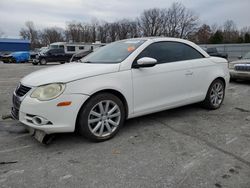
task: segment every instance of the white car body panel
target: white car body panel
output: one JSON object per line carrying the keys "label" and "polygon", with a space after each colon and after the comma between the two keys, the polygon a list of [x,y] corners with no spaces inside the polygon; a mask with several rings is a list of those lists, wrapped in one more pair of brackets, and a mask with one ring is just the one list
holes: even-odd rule
{"label": "white car body panel", "polygon": [[89,77],[98,76],[96,75],[106,74],[114,72],[117,72],[119,69],[119,64],[98,64],[78,63],[71,63],[63,65],[47,68],[34,72],[25,77],[21,80],[21,83],[25,83],[28,86],[38,86],[47,84],[52,83],[65,83],[79,79],[83,79]]}
{"label": "white car body panel", "polygon": [[[24,98],[21,104],[19,116],[21,122],[35,129],[42,130],[48,134],[59,132],[74,132],[77,116],[79,111],[89,97],[100,91],[107,90],[113,90],[118,92],[126,99],[128,110],[127,118],[131,118],[159,111],[193,103],[199,102],[204,100],[208,89],[213,80],[219,77],[224,78],[226,84],[229,80],[229,75],[227,61],[221,58],[211,57],[203,50],[198,46],[191,42],[182,39],[166,38],[152,38],[150,39],[145,39],[146,41],[121,63],[113,64],[97,64],[75,63],[57,66],[32,73],[21,80],[22,84],[33,88]],[[190,60],[158,64],[153,67],[133,69],[132,64],[136,57],[149,45],[155,42],[162,41],[174,41],[184,43],[194,48],[202,54],[205,58]],[[57,98],[49,101],[39,101],[29,96],[37,86],[51,83],[66,83],[66,88],[63,94]],[[38,115],[52,121],[54,125],[38,126],[27,122],[25,118],[27,114]],[[57,107],[57,103],[70,100],[73,104],[69,107]]]}

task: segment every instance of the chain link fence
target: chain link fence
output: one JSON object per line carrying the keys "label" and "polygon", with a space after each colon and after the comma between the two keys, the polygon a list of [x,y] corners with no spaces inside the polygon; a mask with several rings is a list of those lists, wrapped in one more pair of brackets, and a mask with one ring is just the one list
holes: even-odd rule
{"label": "chain link fence", "polygon": [[228,60],[231,61],[237,60],[240,56],[244,56],[246,53],[250,52],[250,43],[246,43],[244,44],[204,44],[199,46],[203,48],[204,49],[211,48],[215,48],[221,53],[227,53],[228,55]]}

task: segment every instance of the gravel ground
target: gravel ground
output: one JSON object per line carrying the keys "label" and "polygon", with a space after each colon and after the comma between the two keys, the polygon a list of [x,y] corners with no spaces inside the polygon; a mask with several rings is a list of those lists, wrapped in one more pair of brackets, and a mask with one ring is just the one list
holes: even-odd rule
{"label": "gravel ground", "polygon": [[[211,188],[215,187],[250,188],[250,82],[234,82],[229,85],[224,104],[219,110],[213,111],[204,110],[197,105],[192,105],[162,112],[129,120],[114,139],[101,143],[92,143],[74,134],[63,134],[57,135],[53,142],[47,146],[41,144],[31,137],[20,123],[12,120],[0,120],[0,187],[109,187],[175,187],[199,188],[204,187]],[[0,115],[9,113],[11,105],[11,95],[20,78],[31,72],[49,66],[34,66],[30,64],[0,64]]]}

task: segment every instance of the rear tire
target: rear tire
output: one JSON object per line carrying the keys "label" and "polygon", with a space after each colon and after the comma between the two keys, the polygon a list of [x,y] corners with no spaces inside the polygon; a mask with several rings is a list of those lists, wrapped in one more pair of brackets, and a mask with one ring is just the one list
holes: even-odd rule
{"label": "rear tire", "polygon": [[214,110],[220,108],[224,100],[225,92],[225,84],[221,79],[217,79],[213,81],[209,88],[205,99],[202,103],[203,107],[210,110]]}
{"label": "rear tire", "polygon": [[124,106],[122,102],[119,98],[112,94],[108,93],[100,93],[90,98],[87,102],[81,109],[78,116],[78,128],[80,135],[81,135],[92,141],[99,142],[108,140],[115,136],[124,123],[125,117],[125,111]]}

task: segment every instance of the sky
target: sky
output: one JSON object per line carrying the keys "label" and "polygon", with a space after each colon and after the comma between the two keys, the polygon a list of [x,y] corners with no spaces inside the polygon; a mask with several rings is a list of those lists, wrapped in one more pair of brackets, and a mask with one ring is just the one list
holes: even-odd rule
{"label": "sky", "polygon": [[19,32],[26,21],[33,21],[37,29],[42,29],[48,27],[56,27],[65,28],[66,24],[71,21],[86,22],[90,22],[96,19],[110,22],[125,18],[134,19],[139,16],[145,9],[154,8],[168,8],[174,2],[180,2],[193,11],[199,18],[199,22],[201,23],[222,25],[226,20],[233,20],[239,28],[246,26],[250,26],[250,10],[249,12],[250,4],[250,0],[173,0],[0,0],[0,32],[3,32],[5,37],[11,38],[15,38],[19,37]]}

